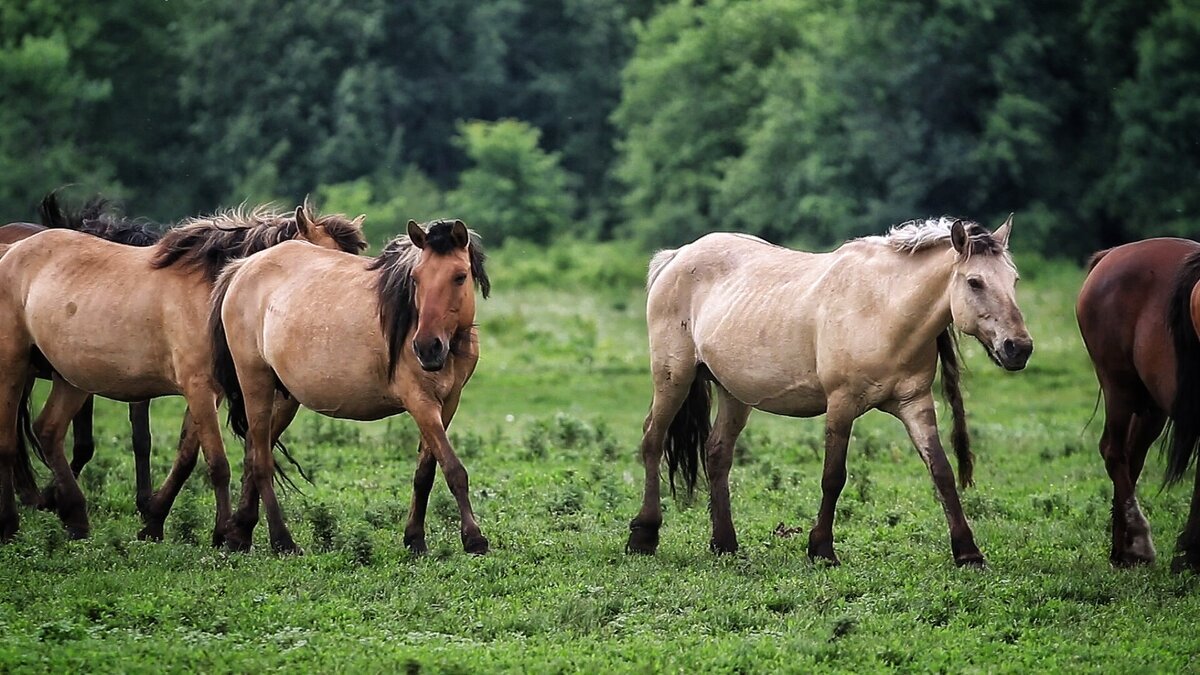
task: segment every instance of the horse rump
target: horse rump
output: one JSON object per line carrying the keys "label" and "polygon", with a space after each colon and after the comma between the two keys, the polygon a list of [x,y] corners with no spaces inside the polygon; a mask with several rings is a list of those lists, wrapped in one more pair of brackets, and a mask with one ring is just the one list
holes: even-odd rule
{"label": "horse rump", "polygon": [[1167,321],[1176,357],[1176,394],[1172,404],[1165,445],[1167,455],[1166,484],[1173,484],[1182,478],[1197,451],[1197,446],[1200,441],[1200,338],[1197,334],[1191,311],[1191,297],[1196,286],[1200,281],[1200,252],[1187,256],[1176,276],[1168,307]]}

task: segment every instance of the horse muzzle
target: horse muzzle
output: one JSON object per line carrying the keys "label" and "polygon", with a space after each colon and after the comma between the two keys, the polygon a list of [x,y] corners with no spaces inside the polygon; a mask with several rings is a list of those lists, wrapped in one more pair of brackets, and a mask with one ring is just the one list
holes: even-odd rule
{"label": "horse muzzle", "polygon": [[419,363],[423,370],[430,372],[440,371],[445,366],[449,352],[448,344],[438,337],[421,340],[413,339],[413,349]]}
{"label": "horse muzzle", "polygon": [[998,365],[1009,371],[1019,371],[1025,367],[1033,351],[1033,340],[1027,336],[1013,338],[1006,338],[1000,342],[997,348],[993,348],[992,355]]}

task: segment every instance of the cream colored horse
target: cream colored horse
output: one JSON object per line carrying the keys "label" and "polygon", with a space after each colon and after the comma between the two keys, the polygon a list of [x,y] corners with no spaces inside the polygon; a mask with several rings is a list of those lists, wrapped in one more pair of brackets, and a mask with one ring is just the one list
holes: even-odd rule
{"label": "cream colored horse", "polygon": [[[410,220],[407,235],[393,240],[374,261],[289,243],[230,266],[217,284],[211,324],[218,377],[228,395],[231,427],[247,441],[242,499],[228,541],[231,548],[249,548],[258,516],[259,498],[265,508],[273,550],[283,553],[299,552],[286,526],[274,492],[272,444],[301,405],[331,417],[370,421],[408,411],[416,423],[421,437],[412,506],[404,537],[405,545],[418,554],[425,551],[424,518],[436,465],[440,465],[461,512],[461,542],[468,553],[486,553],[489,544],[478,528],[469,500],[467,473],[445,434],[458,406],[461,391],[473,373],[479,354],[476,330],[474,284],[487,296],[490,289],[480,246],[461,221],[435,222],[426,230]],[[287,391],[288,397],[273,410],[272,402],[277,390]]]}
{"label": "cream colored horse", "polygon": [[37,439],[56,481],[58,512],[72,537],[87,536],[89,526],[85,501],[62,449],[66,426],[91,393],[129,402],[176,394],[185,396],[189,411],[180,453],[166,482],[147,504],[138,504],[146,524],[142,538],[162,538],[162,522],[196,458],[196,440],[203,450],[216,495],[215,544],[222,541],[230,514],[229,473],[216,413],[220,390],[212,375],[212,351],[207,325],[212,284],[225,262],[297,238],[322,247],[358,252],[365,246],[360,223],[335,216],[315,218],[302,206],[292,216],[260,208],[248,213],[238,210],[191,220],[168,232],[155,247],[127,247],[73,231],[48,230],[12,246],[0,260],[0,541],[10,538],[19,526],[12,493],[12,474],[18,460],[18,410],[29,403],[22,397],[36,361],[54,370],[54,383],[42,413]]}
{"label": "cream colored horse", "polygon": [[[951,468],[938,436],[932,387],[939,354],[943,364],[943,381],[955,412],[955,444],[964,486],[970,482],[971,460],[958,382],[952,327],[977,338],[994,361],[1008,370],[1023,369],[1033,346],[1014,297],[1018,273],[1007,251],[1012,216],[993,234],[975,223],[947,218],[903,224],[884,236],[855,240],[826,255],[793,251],[744,234],[711,234],[679,249],[659,252],[650,264],[647,310],[654,395],[641,446],[645,469],[644,501],[632,523],[628,546],[631,552],[654,553],[661,521],[659,464],[665,448],[673,487],[676,472],[683,472],[689,492],[694,485],[702,447],[711,493],[712,547],[715,552],[734,552],[738,546],[730,511],[728,478],[735,442],[753,408],[797,418],[826,414],[826,450],[820,510],[809,538],[808,555],[838,563],[832,540],[835,505],[846,479],[846,451],[853,421],[870,409],[880,409],[899,418],[929,469],[949,524],[952,549],[956,564],[984,564],[962,511]],[[720,405],[711,438],[709,432],[709,381],[715,386]]]}

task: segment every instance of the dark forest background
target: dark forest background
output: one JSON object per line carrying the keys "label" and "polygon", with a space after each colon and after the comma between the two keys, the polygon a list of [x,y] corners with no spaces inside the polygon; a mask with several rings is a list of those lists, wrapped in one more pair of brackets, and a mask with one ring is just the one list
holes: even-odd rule
{"label": "dark forest background", "polygon": [[1200,235],[1200,8],[1184,0],[740,0],[679,2],[595,0],[331,0],[286,2],[279,0],[20,0],[0,4],[0,219],[30,219],[42,194],[67,183],[78,200],[97,191],[119,198],[129,214],[164,221],[247,201],[292,204],[311,194],[323,209],[367,213],[374,242],[399,231],[405,220],[457,215],[484,232],[489,242],[632,238],[646,245],[678,245],[708,230],[740,230],[803,245],[825,246],[917,216],[956,214],[993,225],[1015,211],[1020,248],[1077,258],[1096,248],[1152,235]]}

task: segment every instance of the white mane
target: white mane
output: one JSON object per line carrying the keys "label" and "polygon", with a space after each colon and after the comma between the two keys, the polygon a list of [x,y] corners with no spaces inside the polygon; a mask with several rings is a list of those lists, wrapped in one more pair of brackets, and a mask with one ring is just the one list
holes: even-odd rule
{"label": "white mane", "polygon": [[[907,221],[892,227],[887,234],[862,237],[860,241],[889,246],[900,252],[913,253],[950,242],[952,225],[962,219],[943,216],[938,218],[919,219]],[[977,230],[987,232],[976,223],[964,220],[963,224],[974,239]]]}

